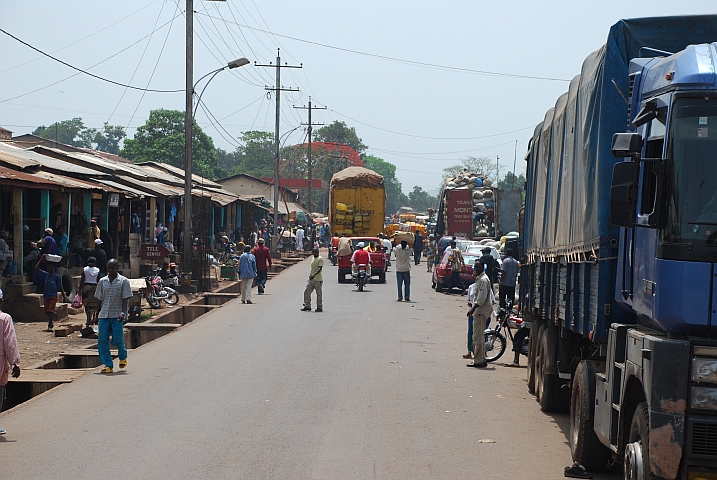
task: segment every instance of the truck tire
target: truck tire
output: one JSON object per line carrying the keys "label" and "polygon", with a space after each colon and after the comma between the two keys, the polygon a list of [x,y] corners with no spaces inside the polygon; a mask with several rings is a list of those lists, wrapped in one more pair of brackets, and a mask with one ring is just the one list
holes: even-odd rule
{"label": "truck tire", "polygon": [[552,350],[554,346],[553,335],[553,327],[546,326],[540,338],[540,355],[537,364],[536,375],[539,377],[536,382],[536,391],[542,412],[564,412],[568,411],[569,405],[569,389],[562,389],[563,382],[557,374],[548,373],[550,366],[555,364],[554,359],[554,354]]}
{"label": "truck tire", "polygon": [[65,300],[69,302],[72,302],[77,292],[76,286],[73,277],[67,269],[63,267],[58,267],[56,273],[61,277],[62,288],[64,293],[66,297]]}
{"label": "truck tire", "polygon": [[378,274],[379,283],[383,284],[386,283],[386,273],[384,272]]}
{"label": "truck tire", "polygon": [[624,478],[628,478],[632,480],[649,480],[653,478],[650,473],[649,458],[649,415],[647,402],[642,402],[638,404],[633,416],[628,439],[628,443],[625,448],[624,461]]}
{"label": "truck tire", "polygon": [[611,451],[601,443],[594,431],[594,418],[595,404],[594,400],[596,379],[595,374],[595,366],[593,362],[581,361],[574,374],[572,385],[570,420],[570,444],[573,461],[580,463],[587,471],[598,471],[604,468],[611,457]]}
{"label": "truck tire", "polygon": [[533,340],[533,358],[531,363],[533,372],[532,373],[534,380],[534,387],[533,392],[536,396],[537,401],[538,392],[541,387],[539,384],[541,379],[537,373],[539,370],[539,364],[542,353],[541,341],[540,340],[545,329],[545,324],[536,320],[537,326],[536,328],[537,332]]}
{"label": "truck tire", "polygon": [[345,274],[342,274],[339,270],[338,275],[338,283],[345,283]]}
{"label": "truck tire", "polygon": [[531,394],[535,394],[535,361],[537,341],[539,338],[540,323],[536,321],[531,321],[531,325],[529,337],[529,342],[527,366],[527,379],[528,389]]}
{"label": "truck tire", "polygon": [[437,293],[441,293],[443,290],[443,285],[440,279],[441,278],[438,278],[435,283],[435,290]]}

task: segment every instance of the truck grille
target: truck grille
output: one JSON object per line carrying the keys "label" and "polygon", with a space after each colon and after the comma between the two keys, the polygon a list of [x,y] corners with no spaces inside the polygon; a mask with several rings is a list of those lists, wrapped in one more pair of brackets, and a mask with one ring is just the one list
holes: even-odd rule
{"label": "truck grille", "polygon": [[695,422],[692,426],[692,453],[696,455],[717,456],[717,424],[711,423],[703,423]]}

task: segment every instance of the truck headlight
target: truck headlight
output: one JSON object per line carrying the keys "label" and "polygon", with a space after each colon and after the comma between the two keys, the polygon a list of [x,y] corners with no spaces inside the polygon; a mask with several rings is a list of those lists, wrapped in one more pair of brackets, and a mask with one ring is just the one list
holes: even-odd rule
{"label": "truck headlight", "polygon": [[709,383],[713,383],[717,384],[717,358],[713,358],[693,357],[692,363],[691,378],[692,382]]}
{"label": "truck headlight", "polygon": [[690,404],[691,408],[705,410],[717,410],[717,387],[706,387],[694,386],[691,387]]}

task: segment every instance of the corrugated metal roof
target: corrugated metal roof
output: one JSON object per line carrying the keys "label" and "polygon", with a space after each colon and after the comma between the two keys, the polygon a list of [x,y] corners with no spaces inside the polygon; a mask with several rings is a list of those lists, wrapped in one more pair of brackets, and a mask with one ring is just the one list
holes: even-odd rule
{"label": "corrugated metal roof", "polygon": [[[55,152],[59,155],[70,155],[72,152],[67,152],[57,149],[53,149],[41,146],[36,146],[24,151],[32,155],[32,158],[36,160],[44,170],[50,170],[60,172],[64,172],[81,175],[104,176],[108,175],[100,170],[74,164],[64,160],[42,153],[42,150],[51,151]],[[79,152],[74,154],[81,155]]]}
{"label": "corrugated metal roof", "polygon": [[0,162],[22,169],[30,167],[39,167],[40,164],[35,157],[39,154],[27,151],[17,147],[4,143],[0,143]]}
{"label": "corrugated metal roof", "polygon": [[91,190],[95,190],[105,192],[121,193],[121,191],[99,183],[95,180],[83,180],[64,176],[59,174],[44,171],[40,171],[33,174],[33,176],[55,182],[63,187],[68,188]]}
{"label": "corrugated metal roof", "polygon": [[59,189],[60,185],[56,182],[27,173],[0,166],[0,178],[3,180],[3,184],[20,186],[25,187],[31,187],[35,184],[37,188]]}
{"label": "corrugated metal roof", "polygon": [[[165,171],[176,176],[184,181],[185,175],[185,170],[172,165],[171,164],[155,162],[142,162],[137,164],[139,165],[148,166],[152,168]],[[193,172],[192,177],[192,181],[198,184],[203,184],[204,186],[221,187],[221,185],[213,181],[195,174]]]}
{"label": "corrugated metal roof", "polygon": [[109,180],[99,179],[98,182],[105,185],[118,189],[128,197],[140,198],[145,197],[156,197],[156,195],[140,190]]}

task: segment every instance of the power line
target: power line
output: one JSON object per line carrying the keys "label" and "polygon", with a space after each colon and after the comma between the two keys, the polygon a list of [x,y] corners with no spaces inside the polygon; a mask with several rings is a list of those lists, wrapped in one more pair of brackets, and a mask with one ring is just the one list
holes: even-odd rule
{"label": "power line", "polygon": [[[105,27],[90,34],[76,41],[62,47],[52,52],[53,53],[58,52],[83,41],[108,29],[146,9],[158,1],[159,0],[155,0],[147,5]],[[39,57],[28,61],[0,71],[0,75],[1,74],[39,60]]]}
{"label": "power line", "polygon": [[[138,90],[145,90],[138,87],[131,86],[108,80],[85,71],[76,67],[69,66],[79,72],[47,85],[25,93],[16,96],[1,100],[0,103],[2,103],[26,96],[51,87],[83,73],[121,86]],[[89,67],[91,69],[111,59],[142,41],[150,35],[149,33],[135,42],[112,55]],[[26,45],[30,48],[39,52],[46,56],[58,61],[64,63],[13,36],[0,28],[0,32],[4,33],[9,36]],[[167,93],[172,93],[183,92],[184,90],[146,90],[150,92]],[[175,17],[158,28],[163,28],[174,20]]]}
{"label": "power line", "polygon": [[416,66],[444,70],[453,71],[463,73],[480,75],[501,77],[566,82],[570,82],[569,79],[513,74],[472,69],[420,62],[364,52],[321,43],[290,36],[269,32],[259,28],[243,24],[235,23],[239,26],[264,33],[271,33],[272,35],[300,42],[336,50],[359,55]]}

